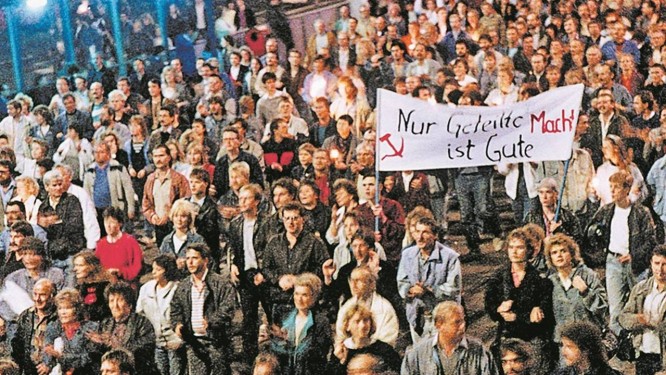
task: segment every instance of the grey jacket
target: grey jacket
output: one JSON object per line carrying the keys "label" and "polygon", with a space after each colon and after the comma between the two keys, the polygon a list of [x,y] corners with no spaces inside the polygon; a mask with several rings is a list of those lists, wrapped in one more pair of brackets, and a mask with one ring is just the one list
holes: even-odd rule
{"label": "grey jacket", "polygon": [[576,288],[572,286],[566,291],[560,279],[556,271],[548,276],[553,284],[553,311],[555,319],[555,341],[560,343],[560,331],[565,324],[572,321],[588,321],[598,326],[605,323],[605,320],[608,314],[608,304],[606,291],[597,273],[583,264],[580,264],[573,269],[570,277],[573,281],[574,276],[580,276],[586,284],[588,288],[583,296]]}
{"label": "grey jacket", "polygon": [[[459,356],[455,373],[446,375],[500,375],[494,359],[490,351],[483,347],[480,341],[466,336],[455,350]],[[410,350],[406,354],[401,367],[400,375],[420,375],[424,374],[433,375],[445,375],[441,364],[437,345],[438,335],[436,334],[428,338],[424,338]]]}
{"label": "grey jacket", "polygon": [[[634,346],[638,352],[642,341],[642,331],[646,328],[643,324],[639,322],[638,315],[643,313],[643,308],[646,297],[654,287],[655,280],[653,276],[648,279],[640,282],[632,288],[629,298],[622,312],[619,317],[619,322],[622,327],[635,333],[634,340]],[[662,306],[662,310],[658,312],[661,320],[656,329],[659,335],[660,341],[660,346],[662,361],[662,368],[666,368],[666,333],[666,306]]]}
{"label": "grey jacket", "polygon": [[[135,194],[130,176],[126,168],[114,159],[110,160],[107,175],[111,198],[111,206],[122,209],[126,214],[135,212],[136,207]],[[93,198],[93,192],[95,181],[97,163],[92,163],[86,170],[84,175],[83,184],[84,188],[91,198]]]}

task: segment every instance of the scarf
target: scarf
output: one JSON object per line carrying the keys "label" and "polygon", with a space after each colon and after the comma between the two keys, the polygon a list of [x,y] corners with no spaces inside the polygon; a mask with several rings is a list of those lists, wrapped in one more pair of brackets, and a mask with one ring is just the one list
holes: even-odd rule
{"label": "scarf", "polygon": [[68,340],[72,340],[75,334],[76,334],[80,327],[80,322],[72,322],[70,323],[64,323],[63,322],[62,327],[66,336]]}

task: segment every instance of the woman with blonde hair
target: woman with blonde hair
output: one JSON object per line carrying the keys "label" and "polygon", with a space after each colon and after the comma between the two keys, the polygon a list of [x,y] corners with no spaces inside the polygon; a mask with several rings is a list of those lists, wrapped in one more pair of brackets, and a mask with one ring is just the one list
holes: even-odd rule
{"label": "woman with blonde hair", "polygon": [[245,95],[239,99],[238,106],[239,104],[240,119],[244,120],[248,125],[246,135],[245,137],[258,143],[260,142],[262,137],[264,133],[264,127],[256,116],[255,113],[255,102],[251,96]]}
{"label": "woman with blonde hair", "polygon": [[212,179],[214,173],[215,165],[209,162],[209,155],[205,152],[206,150],[204,146],[196,143],[191,143],[187,148],[187,152],[186,157],[188,168],[184,175],[189,179],[192,170],[196,168],[201,168],[208,172]]}
{"label": "woman with blonde hair", "polygon": [[174,68],[168,66],[163,69],[161,77],[161,85],[162,95],[166,98],[175,101],[179,109],[188,106],[190,103],[192,98],[188,88],[183,82],[178,82]]}
{"label": "woman with blonde hair", "polygon": [[330,113],[333,118],[337,120],[343,115],[348,115],[352,117],[354,126],[353,134],[360,139],[366,129],[366,124],[369,116],[372,111],[366,99],[358,95],[358,90],[351,77],[343,76],[338,79],[338,92],[339,96],[333,101],[330,107]]}
{"label": "woman with blonde hair", "polygon": [[357,54],[356,65],[364,65],[367,60],[368,62],[371,56],[375,55],[377,49],[371,40],[366,38],[358,40],[356,47]]}
{"label": "woman with blonde hair", "polygon": [[326,366],[326,357],[331,346],[331,330],[326,314],[316,308],[322,288],[322,283],[317,275],[310,273],[305,273],[296,277],[293,290],[293,297],[294,308],[281,323],[281,327],[273,326],[271,332],[272,336],[271,349],[279,358],[283,369],[283,374],[290,375],[310,375],[323,374]]}
{"label": "woman with blonde hair", "polygon": [[334,349],[334,354],[336,358],[331,361],[328,373],[335,374],[346,374],[346,368],[349,361],[357,355],[364,354],[372,354],[383,360],[392,370],[398,371],[401,363],[400,357],[392,346],[380,340],[372,339],[376,329],[375,319],[371,310],[364,304],[358,303],[349,308],[342,317],[342,324],[344,335],[339,342]]}
{"label": "woman with blonde hair", "polygon": [[[214,160],[217,155],[219,147],[213,139],[209,137],[205,122],[201,119],[194,119],[191,126],[191,129],[186,130],[181,136],[179,140],[181,148],[187,152],[186,157],[192,147],[196,145],[202,146],[202,150],[204,150],[206,158],[201,160],[201,165],[209,160]],[[188,164],[192,164],[188,159]]]}
{"label": "woman with blonde hair", "polygon": [[56,373],[77,375],[92,374],[96,372],[95,364],[90,355],[91,342],[87,334],[97,331],[98,324],[87,319],[83,316],[81,308],[83,301],[80,294],[77,290],[68,288],[63,290],[56,295],[54,300],[58,316],[58,320],[49,323],[46,329],[44,343],[44,354],[41,359],[43,364],[47,369],[46,373]]}
{"label": "woman with blonde hair", "polygon": [[194,243],[201,243],[205,242],[202,236],[196,233],[194,225],[198,209],[198,206],[186,199],[180,199],[174,203],[169,213],[169,219],[173,226],[173,231],[165,237],[160,246],[160,253],[165,254],[171,254],[177,256],[177,264],[179,269],[185,270],[185,255],[188,245]]}
{"label": "woman with blonde hair", "polygon": [[37,215],[42,202],[38,197],[40,190],[38,183],[34,178],[27,176],[20,176],[16,178],[16,195],[12,200],[21,202],[25,205],[26,216],[25,220],[36,226],[37,224]]}

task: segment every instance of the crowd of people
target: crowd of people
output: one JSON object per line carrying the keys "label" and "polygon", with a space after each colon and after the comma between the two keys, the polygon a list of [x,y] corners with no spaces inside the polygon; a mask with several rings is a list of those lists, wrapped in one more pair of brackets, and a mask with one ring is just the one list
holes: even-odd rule
{"label": "crowd of people", "polygon": [[[296,49],[276,0],[265,14],[272,31],[263,43],[247,45],[226,37],[235,30],[256,27],[256,17],[243,0],[225,1],[214,28],[224,45],[208,58],[198,57],[191,70],[181,47],[184,40],[210,39],[209,10],[198,0],[185,10],[170,5],[169,35],[175,56],[154,76],[142,58],[134,59],[130,76],[118,76],[108,65],[103,41],[80,49],[79,59],[94,61],[89,73],[58,77],[54,96],[45,101],[20,93],[7,102],[8,116],[0,122],[0,249],[4,255],[0,271],[0,374],[229,374],[246,370],[258,374],[619,374],[607,363],[613,355],[634,362],[636,374],[666,374],[666,202],[666,90],[664,6],[654,2],[504,0],[493,2],[429,0],[353,0],[339,7],[334,23],[316,19],[304,50]],[[556,161],[375,174],[377,88],[448,106],[496,106],[523,101],[559,86],[585,84],[570,162]],[[497,324],[495,339],[489,346],[466,334],[468,319],[463,279],[467,267],[496,250],[505,254],[487,282],[483,303],[487,316]],[[502,179],[513,217],[502,219],[491,192]],[[466,238],[462,254],[446,244],[450,234]],[[153,45],[144,39],[128,46],[130,57]],[[232,353],[233,335],[241,335],[242,359]],[[460,221],[448,214],[458,205]]]}

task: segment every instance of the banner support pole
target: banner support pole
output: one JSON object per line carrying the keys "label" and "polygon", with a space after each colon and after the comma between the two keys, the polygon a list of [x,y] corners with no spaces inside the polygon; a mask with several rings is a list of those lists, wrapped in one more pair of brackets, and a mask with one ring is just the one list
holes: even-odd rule
{"label": "banner support pole", "polygon": [[[380,157],[380,143],[379,138],[380,128],[379,119],[381,118],[380,114],[380,110],[381,106],[377,106],[377,117],[376,115],[377,122],[375,128],[375,176],[376,182],[375,201],[375,205],[379,205],[380,195],[380,189],[379,185],[380,177],[379,167]],[[379,216],[375,216],[375,232],[379,232]],[[377,103],[381,102],[382,91],[379,88],[377,91]],[[371,198],[367,197],[369,199]]]}
{"label": "banner support pole", "polygon": [[554,218],[554,222],[557,222],[558,220],[561,208],[561,204],[563,196],[563,192],[565,187],[567,177],[571,159],[573,158],[573,149],[571,158],[567,159],[564,166],[564,175],[561,183],[560,190],[558,194],[558,198],[557,205]]}

